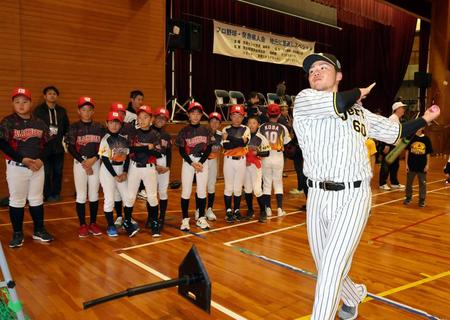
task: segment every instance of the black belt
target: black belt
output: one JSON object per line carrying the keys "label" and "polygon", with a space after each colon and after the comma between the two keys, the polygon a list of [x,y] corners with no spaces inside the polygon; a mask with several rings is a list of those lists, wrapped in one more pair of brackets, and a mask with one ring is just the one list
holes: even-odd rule
{"label": "black belt", "polygon": [[326,191],[339,191],[343,190],[352,186],[355,188],[359,188],[360,187],[362,182],[361,180],[352,182],[337,182],[329,181],[319,182],[315,182],[309,179],[307,181],[308,187],[313,187],[311,188],[317,187]]}
{"label": "black belt", "polygon": [[25,165],[19,162],[16,162],[12,160],[8,160],[7,163],[14,166],[22,167],[27,168]]}
{"label": "black belt", "polygon": [[154,165],[151,163],[141,163],[133,161],[134,165],[138,168],[143,168],[148,166],[151,167]]}
{"label": "black belt", "polygon": [[124,162],[122,161],[123,162],[112,161],[111,164],[115,166],[123,165]]}
{"label": "black belt", "polygon": [[239,160],[245,158],[242,156],[227,156],[227,157],[232,159],[233,160]]}

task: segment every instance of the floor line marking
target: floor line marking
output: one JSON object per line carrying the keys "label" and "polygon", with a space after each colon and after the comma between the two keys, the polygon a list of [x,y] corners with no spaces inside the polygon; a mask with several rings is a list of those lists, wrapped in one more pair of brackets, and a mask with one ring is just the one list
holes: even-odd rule
{"label": "floor line marking", "polygon": [[[392,200],[382,203],[374,205],[373,204],[371,208],[374,208],[379,206],[396,202],[403,200],[404,200],[405,197],[403,197],[401,198]],[[446,186],[441,188],[440,188],[432,190],[433,191],[427,191],[427,194],[432,193],[436,191],[445,189],[450,188],[450,186]],[[418,195],[419,194],[415,194],[411,197],[417,197]]]}
{"label": "floor line marking", "polygon": [[[146,271],[163,280],[170,280],[171,278],[164,274],[145,264],[140,261],[135,259],[124,253],[120,253],[119,256]],[[216,309],[234,319],[239,320],[245,320],[246,318],[238,314],[218,303],[212,300],[211,301],[211,306]]]}

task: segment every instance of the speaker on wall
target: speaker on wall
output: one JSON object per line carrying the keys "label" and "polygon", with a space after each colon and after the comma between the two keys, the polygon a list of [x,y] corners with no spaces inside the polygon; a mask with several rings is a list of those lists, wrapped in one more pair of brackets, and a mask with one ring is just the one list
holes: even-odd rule
{"label": "speaker on wall", "polygon": [[192,22],[189,22],[189,50],[192,51],[201,51],[202,49],[202,30],[200,25],[196,23]]}
{"label": "speaker on wall", "polygon": [[421,88],[427,88],[431,86],[432,81],[432,77],[431,73],[421,72],[415,72],[414,75],[414,86]]}

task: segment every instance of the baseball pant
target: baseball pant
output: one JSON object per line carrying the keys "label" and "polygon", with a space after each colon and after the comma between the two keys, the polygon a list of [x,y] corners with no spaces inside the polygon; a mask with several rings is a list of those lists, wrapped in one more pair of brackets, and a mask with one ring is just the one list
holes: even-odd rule
{"label": "baseball pant", "polygon": [[257,198],[261,196],[262,194],[262,170],[261,168],[257,168],[254,164],[250,164],[252,165],[246,167],[245,175],[244,188],[244,192],[248,194],[253,192],[254,194]]}
{"label": "baseball pant", "polygon": [[[127,186],[128,188],[127,180],[119,183],[115,179],[103,165],[102,165],[100,169],[100,183],[101,183],[104,195],[104,212],[112,212],[114,208],[115,196],[115,192],[116,194],[117,190],[123,199],[128,199],[127,194]],[[122,174],[123,170],[123,165],[112,166],[118,175]],[[134,206],[130,202],[126,203],[125,202],[125,206],[130,207]]]}
{"label": "baseball pant", "polygon": [[225,186],[224,187],[224,195],[227,196],[241,196],[245,178],[246,162],[245,157],[239,157],[239,159],[234,159],[230,156],[225,156],[224,159],[223,169]]}
{"label": "baseball pant", "polygon": [[283,194],[283,184],[282,177],[283,173],[284,161],[283,153],[272,150],[271,149],[269,157],[265,157],[262,161],[263,183],[263,192],[266,196],[271,194],[272,186],[273,185],[275,195],[276,194]]}
{"label": "baseball pant", "polygon": [[43,204],[43,193],[45,174],[43,165],[39,170],[35,172],[11,160],[6,160],[6,177],[10,196],[9,199],[9,206],[17,208],[23,208],[28,198],[30,208],[31,207],[39,206]]}
{"label": "baseball pant", "polygon": [[307,202],[307,227],[308,239],[313,257],[318,271],[313,311],[311,318],[316,320],[333,319],[338,307],[340,297],[347,306],[357,306],[361,301],[361,286],[354,283],[348,276],[353,256],[365,227],[369,214],[371,202],[371,194],[370,181],[362,181],[361,186],[356,188],[347,184],[346,189],[339,191],[327,191],[318,188],[318,182],[313,182],[314,186],[309,188],[309,194]]}
{"label": "baseball pant", "polygon": [[82,164],[76,160],[74,160],[73,170],[74,176],[74,180],[76,191],[76,202],[82,204],[86,203],[87,197],[90,202],[94,202],[98,201],[99,195],[99,191],[100,183],[99,178],[100,160],[97,160],[92,166],[93,174],[88,176],[82,165]]}
{"label": "baseball pant", "polygon": [[[162,200],[167,200],[168,198],[168,188],[170,176],[170,171],[166,171],[168,172],[161,174],[157,174],[157,179],[158,189],[159,199]],[[162,157],[157,159],[157,165],[160,166],[165,167],[167,166],[166,157],[164,154]]]}
{"label": "baseball pant", "polygon": [[132,208],[136,200],[137,193],[141,182],[142,181],[145,187],[145,190],[147,194],[147,201],[149,205],[153,207],[158,205],[157,192],[157,173],[154,164],[147,164],[146,167],[138,167],[135,161],[131,161],[128,173],[128,202]]}
{"label": "baseball pant", "polygon": [[[190,164],[183,160],[181,175],[182,185],[181,199],[190,199],[192,191],[192,187],[194,176],[195,174],[196,180],[196,189],[197,197],[201,199],[206,198],[206,191],[208,179],[208,161],[205,161],[202,172],[195,172],[195,170]],[[194,162],[199,162],[200,158],[194,157],[190,155],[191,160]]]}
{"label": "baseball pant", "polygon": [[213,159],[209,159],[207,160],[208,164],[208,173],[207,192],[210,194],[215,193],[215,186],[217,181],[218,167],[218,160],[219,159],[215,158]]}

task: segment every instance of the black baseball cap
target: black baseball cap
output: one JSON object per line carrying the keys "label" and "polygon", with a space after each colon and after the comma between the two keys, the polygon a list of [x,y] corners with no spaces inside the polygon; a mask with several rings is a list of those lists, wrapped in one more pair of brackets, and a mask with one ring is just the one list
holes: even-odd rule
{"label": "black baseball cap", "polygon": [[303,62],[303,69],[304,69],[306,73],[308,73],[310,68],[314,62],[319,61],[324,61],[329,63],[333,65],[336,71],[340,72],[341,70],[341,65],[337,58],[334,55],[326,53],[312,53],[305,58]]}

